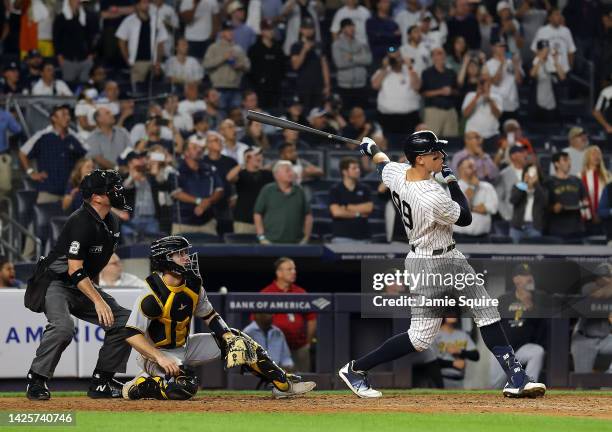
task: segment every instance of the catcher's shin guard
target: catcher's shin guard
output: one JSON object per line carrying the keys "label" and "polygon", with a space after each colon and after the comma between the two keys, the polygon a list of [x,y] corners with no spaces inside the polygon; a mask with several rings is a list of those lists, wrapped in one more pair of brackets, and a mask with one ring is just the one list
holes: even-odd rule
{"label": "catcher's shin guard", "polygon": [[165,399],[162,389],[164,383],[163,378],[158,376],[150,377],[144,377],[140,376],[125,384],[122,392],[125,399],[135,400],[144,399],[159,399],[157,400]]}

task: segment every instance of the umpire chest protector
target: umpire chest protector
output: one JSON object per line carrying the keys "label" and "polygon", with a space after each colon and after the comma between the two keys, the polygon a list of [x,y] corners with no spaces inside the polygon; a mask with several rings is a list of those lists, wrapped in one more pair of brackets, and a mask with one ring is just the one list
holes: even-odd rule
{"label": "umpire chest protector", "polygon": [[140,306],[142,313],[151,320],[147,333],[156,347],[168,349],[184,346],[190,330],[190,324],[202,290],[201,286],[191,286],[188,281],[179,287],[168,286],[158,273],[154,273],[145,279],[152,291],[142,299]]}

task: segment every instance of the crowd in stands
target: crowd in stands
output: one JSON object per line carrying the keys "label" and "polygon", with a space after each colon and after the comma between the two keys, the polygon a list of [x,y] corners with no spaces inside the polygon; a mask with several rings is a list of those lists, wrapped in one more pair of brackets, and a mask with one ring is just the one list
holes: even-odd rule
{"label": "crowd in stands", "polygon": [[[116,212],[122,221],[123,241],[130,244],[161,233],[193,233],[221,237],[233,233],[261,243],[358,242],[400,240],[405,237],[391,207],[392,201],[367,160],[359,158],[354,145],[325,142],[316,137],[247,120],[247,110],[269,112],[323,130],[358,139],[368,135],[401,161],[402,138],[416,130],[429,129],[451,142],[449,161],[475,214],[471,226],[456,230],[459,241],[582,242],[594,236],[612,238],[609,139],[612,127],[612,11],[599,0],[546,0],[500,1],[352,0],[322,2],[315,0],[182,0],[172,3],[161,0],[45,1],[10,1],[0,14],[2,65],[1,97],[39,96],[76,98],[73,103],[48,105],[49,126],[30,131],[15,108],[0,112],[0,168],[9,167],[11,154],[19,160],[18,176],[37,191],[36,205],[58,205],[66,214],[82,205],[77,184],[92,168],[118,169],[124,177],[132,212]],[[570,79],[581,76],[592,65],[594,91],[601,91],[591,114],[586,108],[569,118],[565,108],[588,91]],[[2,168],[0,193],[9,194],[11,178]]]}

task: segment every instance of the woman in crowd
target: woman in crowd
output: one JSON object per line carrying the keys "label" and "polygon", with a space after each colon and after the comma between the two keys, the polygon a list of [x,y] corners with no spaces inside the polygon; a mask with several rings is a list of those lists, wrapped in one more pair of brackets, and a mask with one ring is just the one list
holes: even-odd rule
{"label": "woman in crowd", "polygon": [[612,179],[610,172],[606,168],[603,159],[601,149],[595,145],[591,145],[585,149],[581,174],[581,179],[587,194],[591,220],[587,220],[587,232],[593,235],[602,233],[601,222],[597,214],[597,210],[600,202],[602,193],[605,187]]}

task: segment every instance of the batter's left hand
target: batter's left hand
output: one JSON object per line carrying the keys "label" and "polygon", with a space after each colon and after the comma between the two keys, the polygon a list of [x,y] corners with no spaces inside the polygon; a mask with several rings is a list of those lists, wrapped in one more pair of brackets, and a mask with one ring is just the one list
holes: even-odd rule
{"label": "batter's left hand", "polygon": [[364,137],[361,141],[360,147],[360,153],[363,155],[371,157],[373,156],[373,149],[378,146],[377,145],[374,140],[368,137]]}
{"label": "batter's left hand", "polygon": [[442,165],[442,170],[438,173],[435,174],[435,176],[436,180],[442,183],[446,183],[447,184],[454,181],[455,181],[456,183],[457,179],[455,175],[451,169],[445,164]]}

